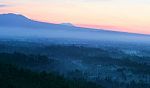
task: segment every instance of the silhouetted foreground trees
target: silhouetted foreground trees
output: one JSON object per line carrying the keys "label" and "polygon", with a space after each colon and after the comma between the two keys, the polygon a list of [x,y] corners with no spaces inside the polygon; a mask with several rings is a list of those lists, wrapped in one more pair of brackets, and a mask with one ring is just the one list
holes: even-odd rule
{"label": "silhouetted foreground trees", "polygon": [[19,65],[20,67],[20,65],[23,66],[28,66],[30,67],[41,65],[39,66],[48,64],[53,61],[46,56],[42,55],[28,55],[21,53],[13,52],[15,53],[0,53],[0,61],[4,63],[11,64]]}
{"label": "silhouetted foreground trees", "polygon": [[102,88],[102,87],[96,84],[89,82],[88,82],[84,80],[72,80],[74,79],[70,80],[65,78],[61,76],[56,75],[51,73],[41,72],[37,73],[39,72],[35,72],[28,70],[24,69],[20,69],[15,66],[8,64],[0,64],[0,88]]}
{"label": "silhouetted foreground trees", "polygon": [[[108,76],[109,77],[105,79],[97,78],[94,80],[89,80],[93,82],[86,81],[90,79],[84,77],[88,77],[88,75],[86,74],[82,74],[79,69],[69,75],[68,73],[68,75],[64,77],[57,74],[57,75],[53,73],[41,72],[44,70],[39,70],[37,71],[31,68],[38,67],[43,67],[40,69],[43,69],[47,67],[53,68],[51,64],[55,63],[55,54],[58,54],[57,56],[59,57],[59,53],[54,51],[51,55],[53,57],[49,57],[45,55],[33,54],[28,54],[13,52],[15,53],[0,53],[0,88],[103,88],[102,86],[106,87],[107,88],[150,88],[150,84],[143,81],[142,80],[138,82],[134,81],[129,82],[127,83],[123,82],[119,82],[119,80],[112,80],[112,78]],[[91,63],[99,62],[97,64],[102,64],[106,62],[111,65],[112,64],[118,65],[119,66],[123,66],[124,68],[120,68],[117,70],[123,73],[124,71],[125,67],[132,68],[134,73],[139,73],[144,75],[147,74],[149,75],[149,67],[150,66],[145,63],[138,63],[127,58],[123,59],[116,59],[112,58],[104,51],[100,50],[97,57],[94,57],[88,56],[92,58],[89,58],[86,54],[80,55],[79,52],[76,56],[72,51],[69,55],[72,53],[72,55],[76,57],[80,56],[85,58],[83,58],[84,61],[89,60],[88,62]],[[69,48],[66,48],[66,54],[63,56],[67,56],[67,49]],[[77,48],[72,48],[73,51]],[[131,59],[135,56],[130,56]],[[62,58],[64,53],[62,55],[60,54]],[[85,51],[81,48],[83,50],[78,50],[81,51]],[[61,50],[62,50],[63,53],[63,47]],[[71,47],[69,50],[71,51]],[[98,77],[102,75],[100,73],[100,75]],[[88,51],[88,50],[84,50],[86,51]],[[108,68],[103,68],[106,69]],[[99,70],[102,71],[104,70]]]}

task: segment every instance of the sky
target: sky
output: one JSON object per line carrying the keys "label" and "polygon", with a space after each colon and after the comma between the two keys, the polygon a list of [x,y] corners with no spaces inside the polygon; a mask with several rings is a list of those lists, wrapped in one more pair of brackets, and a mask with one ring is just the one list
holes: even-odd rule
{"label": "sky", "polygon": [[85,27],[96,28],[100,28],[109,30],[120,31],[137,33],[150,34],[150,0],[0,0],[0,14],[5,13],[15,13],[24,15],[32,19],[45,22],[54,23],[71,23],[78,26]]}

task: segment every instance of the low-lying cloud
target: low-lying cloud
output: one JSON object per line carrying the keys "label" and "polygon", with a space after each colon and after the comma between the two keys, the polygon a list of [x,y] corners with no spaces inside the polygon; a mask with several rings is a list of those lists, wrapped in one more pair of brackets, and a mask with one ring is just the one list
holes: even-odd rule
{"label": "low-lying cloud", "polygon": [[10,5],[0,4],[0,7],[8,7]]}

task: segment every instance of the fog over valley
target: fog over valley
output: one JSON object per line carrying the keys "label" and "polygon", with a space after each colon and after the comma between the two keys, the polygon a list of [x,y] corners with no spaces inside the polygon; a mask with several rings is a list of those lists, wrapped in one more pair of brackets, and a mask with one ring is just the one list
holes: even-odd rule
{"label": "fog over valley", "polygon": [[103,29],[97,29],[78,27],[72,24],[68,23],[57,24],[41,22],[30,19],[22,15],[9,13],[10,14],[0,14],[0,77],[0,85],[4,88],[67,88],[150,88],[150,35],[142,34],[131,33],[115,31],[110,31]]}

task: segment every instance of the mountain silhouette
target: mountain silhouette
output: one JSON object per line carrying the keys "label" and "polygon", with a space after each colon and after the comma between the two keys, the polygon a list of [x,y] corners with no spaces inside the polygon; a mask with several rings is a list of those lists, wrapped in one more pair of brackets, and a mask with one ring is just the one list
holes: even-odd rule
{"label": "mountain silhouette", "polygon": [[69,23],[61,23],[61,25],[70,26],[75,26],[73,24]]}
{"label": "mountain silhouette", "polygon": [[60,29],[65,28],[66,28],[66,25],[62,25],[50,23],[36,21],[28,18],[22,15],[18,14],[9,13],[7,14],[1,14],[0,17],[0,26],[3,27],[17,27],[32,28],[38,28],[49,29],[53,29],[53,28],[57,29],[60,28],[58,29],[62,28]]}
{"label": "mountain silhouette", "polygon": [[[9,36],[7,35],[15,36],[19,35],[20,36],[28,36],[51,37],[56,38],[54,37],[61,38],[82,39],[99,40],[103,40],[122,41],[129,41],[130,39],[131,43],[133,41],[150,41],[150,37],[149,35],[141,34],[131,33],[123,32],[111,31],[100,29],[85,28],[81,27],[74,26],[73,24],[67,23],[58,24],[42,22],[33,20],[26,17],[22,15],[18,14],[9,13],[7,14],[0,14],[0,35],[2,35]],[[30,30],[28,29],[33,29],[37,31]]]}
{"label": "mountain silhouette", "polygon": [[[99,30],[91,28],[89,28],[77,27],[70,23],[63,23],[59,24],[49,23],[37,21],[30,19],[24,16],[19,14],[9,13],[7,14],[0,14],[0,27],[14,27],[29,28],[44,29],[77,29],[81,31],[87,31],[98,32],[102,32],[117,33],[125,33],[127,32],[112,31],[105,30],[99,29]],[[132,33],[130,34],[134,34],[136,33]]]}

